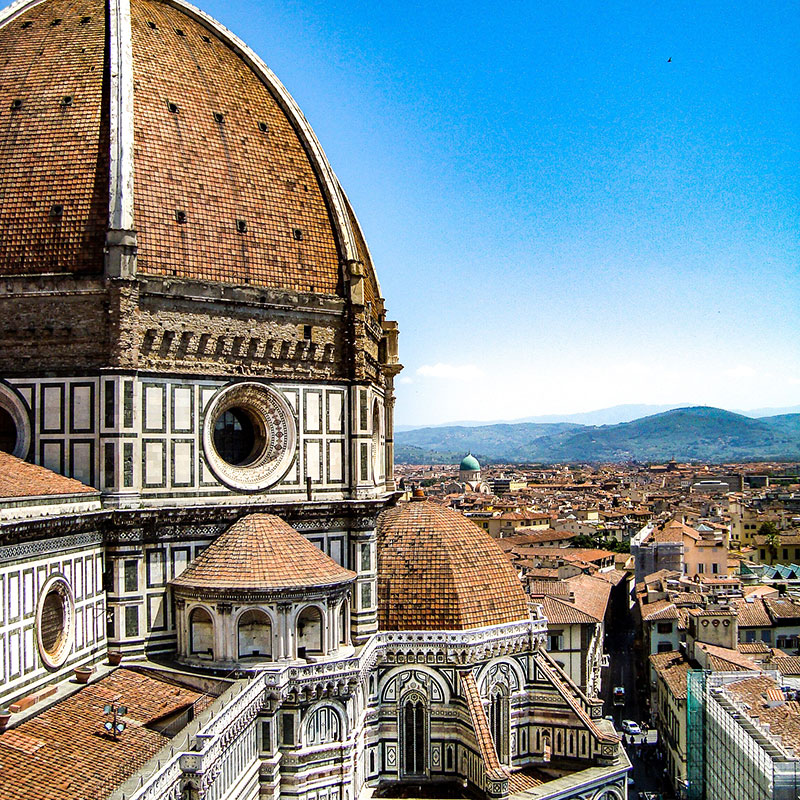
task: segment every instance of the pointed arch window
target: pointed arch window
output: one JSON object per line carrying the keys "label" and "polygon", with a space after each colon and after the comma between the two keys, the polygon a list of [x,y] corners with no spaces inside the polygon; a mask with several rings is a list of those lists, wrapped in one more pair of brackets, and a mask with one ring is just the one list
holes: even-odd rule
{"label": "pointed arch window", "polygon": [[404,776],[421,776],[426,774],[427,766],[427,752],[428,730],[427,709],[423,696],[415,691],[404,697],[401,707],[400,731],[401,735],[401,763]]}
{"label": "pointed arch window", "polygon": [[501,763],[505,764],[509,763],[509,724],[510,720],[509,697],[504,688],[498,686],[493,689],[490,695],[489,714],[490,729],[497,754]]}

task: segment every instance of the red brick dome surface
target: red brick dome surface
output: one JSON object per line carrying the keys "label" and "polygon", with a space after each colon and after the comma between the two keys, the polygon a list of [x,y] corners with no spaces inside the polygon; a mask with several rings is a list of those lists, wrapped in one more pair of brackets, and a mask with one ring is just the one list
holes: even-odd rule
{"label": "red brick dome surface", "polygon": [[177,578],[170,582],[172,586],[195,589],[269,591],[296,588],[330,586],[350,582],[356,578],[354,573],[342,567],[312,544],[279,517],[267,514],[252,514],[241,519],[222,534]]}
{"label": "red brick dome surface", "polygon": [[[329,294],[343,294],[341,225],[350,227],[357,257],[366,263],[365,299],[378,298],[379,289],[360,230],[328,164],[313,161],[306,149],[307,124],[272,74],[253,66],[255,54],[243,54],[237,42],[222,28],[176,1],[131,0],[131,39],[133,102],[133,212],[138,241],[138,273]],[[0,252],[0,275],[55,273],[102,274],[109,212],[109,65],[105,3],[98,0],[45,0],[12,17],[0,27]]]}
{"label": "red brick dome surface", "polygon": [[476,525],[456,511],[422,500],[414,500],[385,511],[378,521],[378,595],[379,627],[383,630],[461,630],[529,619],[529,613],[526,595],[516,572],[496,542]]}

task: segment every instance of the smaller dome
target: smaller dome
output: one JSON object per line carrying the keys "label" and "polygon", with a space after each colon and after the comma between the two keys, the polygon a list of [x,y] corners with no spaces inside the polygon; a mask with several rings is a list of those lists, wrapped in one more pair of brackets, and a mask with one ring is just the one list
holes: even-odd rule
{"label": "smaller dome", "polygon": [[460,467],[460,471],[480,471],[480,465],[476,458],[470,453],[461,461]]}
{"label": "smaller dome", "polygon": [[495,540],[471,521],[452,509],[434,504],[420,497],[382,512],[378,525],[378,617],[380,630],[463,630],[526,620],[530,617],[526,594],[514,568]]}
{"label": "smaller dome", "polygon": [[279,517],[267,514],[252,514],[239,520],[220,536],[177,578],[170,582],[173,587],[226,590],[273,591],[281,589],[330,586],[355,580],[356,574],[342,567],[312,544]]}

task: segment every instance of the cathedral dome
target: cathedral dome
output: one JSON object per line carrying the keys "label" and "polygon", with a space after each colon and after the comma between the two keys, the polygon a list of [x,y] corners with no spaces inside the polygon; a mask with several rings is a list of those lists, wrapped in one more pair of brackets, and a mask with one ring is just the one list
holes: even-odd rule
{"label": "cathedral dome", "polygon": [[212,590],[257,591],[265,592],[287,589],[333,586],[352,582],[356,577],[354,573],[340,566],[280,518],[269,514],[251,514],[240,520],[216,539],[171,585],[175,587]]}
{"label": "cathedral dome", "polygon": [[516,572],[495,541],[472,522],[456,511],[418,498],[385,511],[378,520],[378,579],[379,627],[383,630],[461,630],[529,619],[527,598]]}
{"label": "cathedral dome", "polygon": [[0,83],[0,198],[0,276],[62,273],[102,275],[107,242],[137,248],[137,275],[234,284],[345,297],[345,283],[363,263],[365,302],[380,306],[380,290],[358,222],[310,126],[286,89],[253,51],[213,19],[180,0],[112,0],[109,22],[102,0],[36,0],[15,4],[0,14],[0,51],[3,55],[3,79]]}
{"label": "cathedral dome", "polygon": [[480,471],[480,465],[476,458],[470,453],[462,460],[459,468],[461,472],[468,471]]}

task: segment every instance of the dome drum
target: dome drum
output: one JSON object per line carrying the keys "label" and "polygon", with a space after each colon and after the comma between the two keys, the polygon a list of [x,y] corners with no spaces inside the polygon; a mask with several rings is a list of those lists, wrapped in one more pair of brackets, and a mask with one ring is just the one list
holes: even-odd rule
{"label": "dome drum", "polygon": [[179,576],[171,582],[177,616],[178,659],[184,663],[217,668],[246,668],[254,663],[271,661],[316,660],[341,656],[350,651],[350,597],[356,574],[340,566],[279,518],[265,514],[253,514],[239,520],[220,536]]}
{"label": "dome drum", "polygon": [[285,592],[227,592],[225,597],[211,597],[209,592],[180,589],[174,592],[177,621],[177,659],[182,663],[193,666],[227,671],[233,668],[240,670],[254,669],[269,663],[293,661],[313,662],[346,657],[354,653],[350,638],[350,591],[340,587],[329,591],[295,592],[290,596]]}

